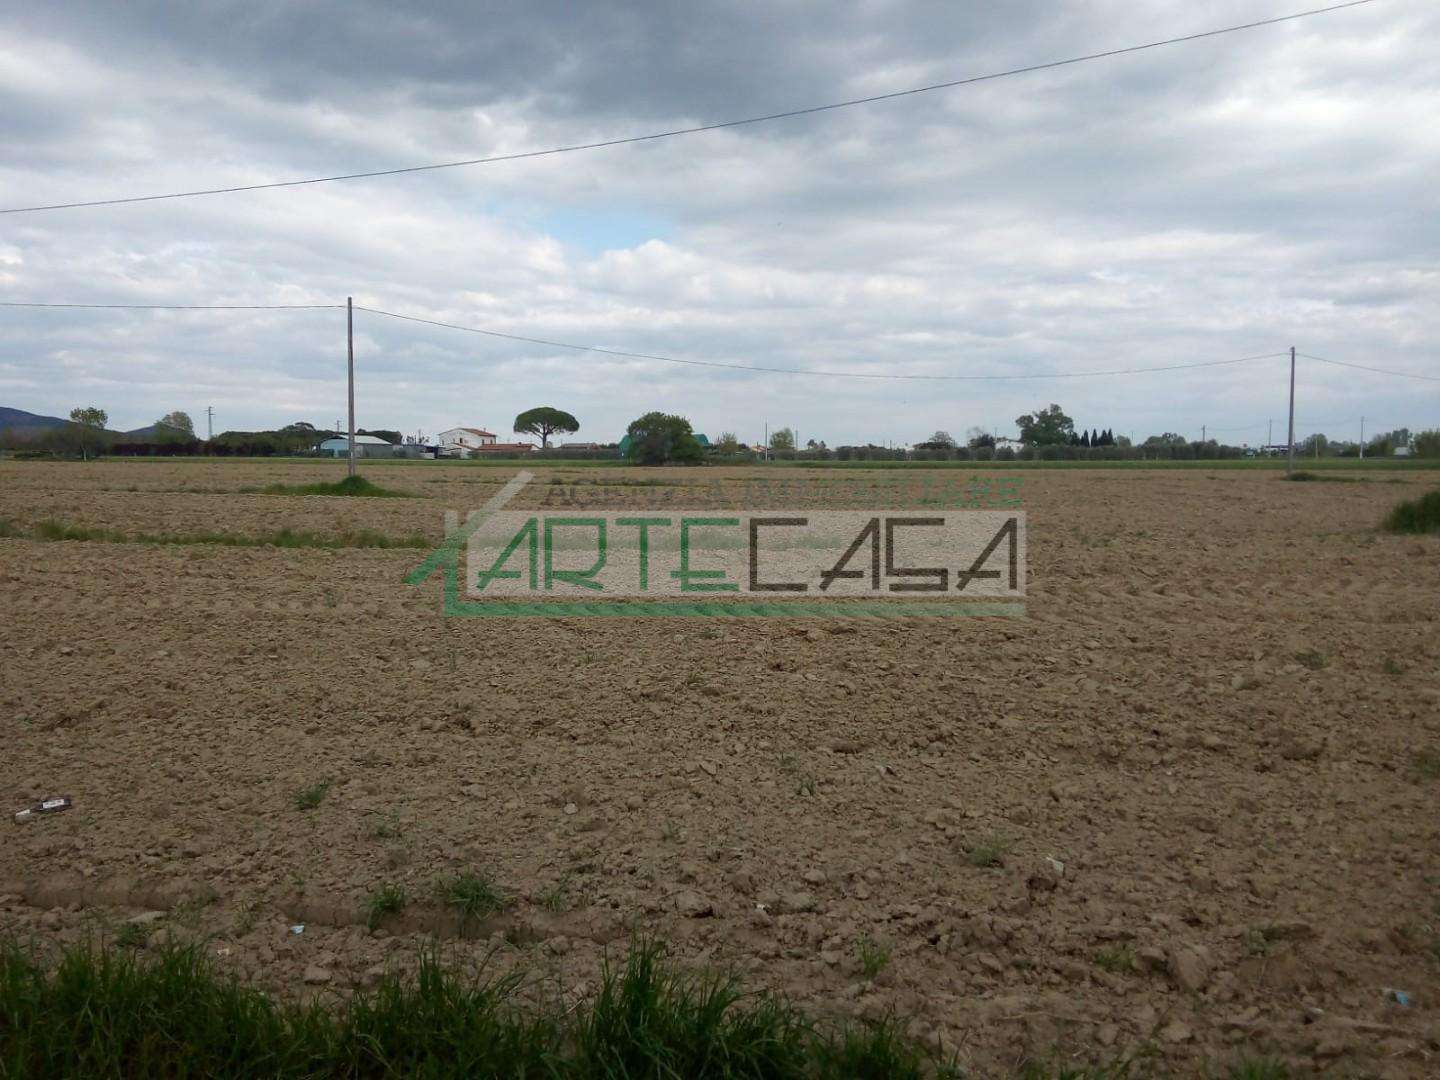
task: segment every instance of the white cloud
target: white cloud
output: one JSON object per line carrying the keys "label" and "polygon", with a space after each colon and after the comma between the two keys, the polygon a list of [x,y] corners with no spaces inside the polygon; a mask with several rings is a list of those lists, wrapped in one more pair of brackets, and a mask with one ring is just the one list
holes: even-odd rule
{"label": "white cloud", "polygon": [[[138,205],[0,217],[0,299],[58,301],[356,303],[513,333],[692,359],[861,373],[958,374],[1069,372],[1221,359],[1286,348],[1432,374],[1440,333],[1437,98],[1430,74],[1440,19],[1420,0],[1398,0],[1282,26],[831,114],[608,150],[391,178]],[[0,18],[0,203],[11,205],[244,183],[510,152],[785,108],[1162,37],[1256,17],[1254,5],[1104,5],[973,10],[921,0],[860,4],[818,20],[800,9],[715,2],[684,11],[537,4],[507,15],[447,4],[422,17],[377,4],[264,6],[242,20],[230,5],[53,5]],[[461,421],[503,430],[520,409],[545,401],[579,414],[585,437],[616,438],[631,417],[655,407],[690,414],[700,429],[757,437],[766,418],[832,442],[921,438],[938,428],[1005,427],[1018,413],[1059,400],[1081,425],[1190,432],[1264,422],[1284,407],[1285,372],[1273,362],[1120,379],[963,383],[784,377],[624,360],[447,331],[360,314],[357,347],[363,425],[433,431]],[[330,421],[343,409],[343,312],[155,314],[0,310],[0,403],[59,415],[92,398],[125,427],[214,404],[222,428]],[[1440,393],[1426,385],[1307,363],[1301,377],[1301,418],[1360,413],[1415,427],[1440,425]]]}

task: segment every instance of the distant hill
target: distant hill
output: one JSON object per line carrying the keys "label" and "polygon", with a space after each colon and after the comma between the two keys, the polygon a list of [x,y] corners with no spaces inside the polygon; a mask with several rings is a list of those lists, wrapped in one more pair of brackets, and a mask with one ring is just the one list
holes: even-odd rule
{"label": "distant hill", "polygon": [[0,430],[11,428],[39,429],[68,426],[71,421],[57,417],[35,414],[15,408],[0,406]]}
{"label": "distant hill", "polygon": [[157,422],[148,426],[120,433],[126,438],[141,441],[153,440],[157,438],[170,438],[189,439],[195,437],[177,428]]}

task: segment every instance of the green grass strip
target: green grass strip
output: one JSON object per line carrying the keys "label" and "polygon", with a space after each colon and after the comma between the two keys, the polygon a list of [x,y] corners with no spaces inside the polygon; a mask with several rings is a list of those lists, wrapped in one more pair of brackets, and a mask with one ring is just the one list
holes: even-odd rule
{"label": "green grass strip", "polygon": [[686,975],[665,963],[661,946],[637,944],[621,969],[607,968],[594,1001],[568,1013],[520,1008],[515,998],[521,976],[467,979],[446,970],[432,954],[424,954],[414,978],[393,975],[342,1003],[301,1005],[277,1000],[214,971],[200,948],[162,950],[148,962],[118,950],[72,947],[52,970],[13,943],[0,950],[0,1075],[11,1077],[93,1076],[320,1077],[420,1076],[655,1077],[760,1077],[879,1076],[904,1078],[935,1075],[937,1063],[890,1022],[846,1027],[818,1026],[779,996],[746,994],[728,975]]}
{"label": "green grass strip", "polygon": [[350,530],[337,535],[324,535],[302,530],[285,529],[256,535],[210,532],[163,534],[139,533],[131,534],[107,527],[72,525],[52,520],[38,522],[27,534],[12,526],[8,536],[41,540],[164,545],[199,545],[208,544],[238,547],[316,548],[329,549],[360,548],[390,548],[421,549],[433,547],[436,541],[419,535],[394,537],[367,529]]}
{"label": "green grass strip", "polygon": [[[461,977],[424,951],[413,977],[390,973],[373,989],[309,1004],[278,1000],[215,970],[201,947],[166,947],[141,960],[129,949],[70,946],[51,964],[11,941],[0,944],[0,1076],[11,1078],[170,1076],[301,1078],[419,1077],[670,1078],[914,1078],[960,1076],[957,1067],[906,1036],[899,1018],[873,1022],[816,1022],[781,995],[746,992],[735,977],[714,972],[686,973],[666,961],[664,947],[653,942],[633,943],[623,967],[605,966],[596,995],[575,1008],[523,1006],[518,997],[525,975]],[[1136,1075],[1124,1062],[1116,1065],[1028,1065],[1018,1074],[1033,1079],[1118,1080]],[[1288,1080],[1287,1068],[1263,1060],[1205,1073],[1240,1080]]]}

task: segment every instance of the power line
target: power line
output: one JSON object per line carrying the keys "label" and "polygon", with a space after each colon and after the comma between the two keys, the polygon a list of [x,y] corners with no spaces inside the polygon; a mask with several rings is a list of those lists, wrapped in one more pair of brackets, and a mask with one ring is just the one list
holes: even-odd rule
{"label": "power line", "polygon": [[885,93],[802,108],[639,135],[473,159],[310,178],[157,194],[0,209],[0,215],[126,204],[304,186],[340,181],[365,179],[490,164],[614,147],[823,113],[1068,66],[1263,27],[1368,4],[1375,0],[1349,0],[1343,3],[1172,38]]}
{"label": "power line", "polygon": [[223,305],[131,304],[38,303],[32,302],[0,302],[0,307],[19,308],[113,310],[315,310],[340,309],[346,305],[335,304]]}
{"label": "power line", "polygon": [[825,371],[737,364],[679,358],[549,340],[451,323],[356,305],[355,310],[400,320],[477,334],[507,340],[629,359],[649,360],[682,365],[753,372],[835,378],[917,381],[990,381],[1093,377],[1136,374],[1220,366],[1285,356],[1288,352],[1221,360],[1151,367],[1082,372],[1035,373],[1000,375],[919,375]]}
{"label": "power line", "polygon": [[[681,358],[571,343],[474,327],[356,305],[355,310],[394,319],[518,342],[629,359],[649,360],[681,365],[743,371],[834,378],[913,381],[998,381],[1104,377],[1217,367],[1286,356],[1281,352],[1229,359],[1156,366],[1073,372],[973,375],[922,375],[828,371],[738,364]],[[335,304],[170,304],[26,302],[0,301],[0,307],[38,309],[220,311],[299,310],[341,310],[347,305]],[[1440,378],[1328,359],[1297,352],[1306,359],[1374,373],[1439,382]],[[1218,428],[1214,431],[1243,430],[1239,427]]]}
{"label": "power line", "polygon": [[1440,382],[1440,377],[1380,368],[1347,362],[1333,360],[1307,354],[1299,353],[1304,358],[1338,366],[1395,376],[1435,382]]}

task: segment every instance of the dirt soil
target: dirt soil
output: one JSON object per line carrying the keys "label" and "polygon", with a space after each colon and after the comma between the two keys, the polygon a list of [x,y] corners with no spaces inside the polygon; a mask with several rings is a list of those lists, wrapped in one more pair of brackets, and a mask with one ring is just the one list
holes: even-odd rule
{"label": "dirt soil", "polygon": [[[20,826],[0,821],[0,931],[70,943],[94,935],[202,940],[221,966],[284,994],[342,994],[414,959],[433,934],[459,964],[530,965],[539,993],[582,996],[634,931],[664,934],[681,964],[738,967],[750,985],[789,992],[817,1014],[912,1017],[911,1029],[981,1075],[1006,1074],[1024,1062],[1099,1061],[1138,1055],[1182,1075],[1265,1053],[1339,1075],[1440,1076],[1440,538],[1390,537],[1374,527],[1393,502],[1435,487],[1437,473],[1367,474],[1352,482],[1285,484],[1273,472],[1053,471],[1016,473],[1029,524],[1029,594],[1025,619],[442,619],[438,582],[402,583],[424,552],[0,540],[0,810],[11,813],[46,795],[72,795],[75,809]],[[150,533],[300,529],[442,536],[442,511],[475,509],[513,470],[428,464],[365,467],[369,478],[418,497],[378,501],[236,493],[241,487],[339,478],[334,464],[0,462],[0,517],[22,532],[45,518]],[[801,472],[691,471],[544,469],[512,506],[944,506],[974,473]],[[467,870],[489,875],[514,901],[504,914],[462,925],[433,899],[436,879]],[[389,882],[405,887],[409,908],[367,929],[365,898]],[[317,806],[299,809],[296,793],[324,782]]]}

